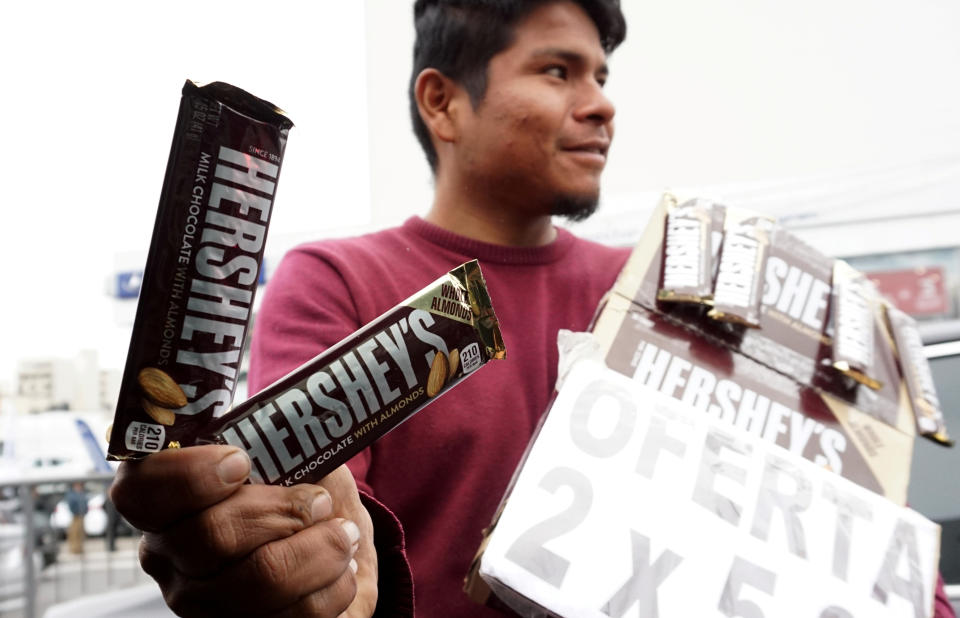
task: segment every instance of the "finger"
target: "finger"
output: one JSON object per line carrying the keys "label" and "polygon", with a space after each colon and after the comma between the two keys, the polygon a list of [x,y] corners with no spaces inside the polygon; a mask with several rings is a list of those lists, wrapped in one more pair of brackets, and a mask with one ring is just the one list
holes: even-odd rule
{"label": "finger", "polygon": [[250,470],[250,460],[242,450],[231,446],[206,445],[161,451],[141,460],[122,462],[110,491],[110,496],[118,511],[134,526],[141,530],[152,531],[163,529],[172,523],[215,504],[234,493],[248,477]]}
{"label": "finger", "polygon": [[334,510],[329,494],[324,488],[313,485],[299,485],[287,488],[274,486],[243,485],[235,494],[215,505],[168,528],[161,533],[144,533],[145,551],[167,558],[178,571],[191,577],[207,577],[246,556],[262,545],[291,536],[315,523],[329,518]]}
{"label": "finger", "polygon": [[311,526],[288,538],[263,545],[236,564],[207,579],[199,579],[177,574],[166,591],[167,602],[180,615],[199,615],[210,610],[209,599],[215,599],[217,615],[258,614],[280,611],[312,593],[334,585],[343,574],[350,570],[349,563],[356,551],[359,532],[355,524],[344,519],[332,519]]}
{"label": "finger", "polygon": [[332,585],[313,592],[302,598],[292,605],[272,615],[271,618],[335,618],[343,615],[353,602],[357,592],[356,581],[352,571],[348,569]]}
{"label": "finger", "polygon": [[159,585],[162,589],[166,589],[171,583],[176,571],[173,567],[169,559],[165,556],[151,552],[147,548],[145,537],[141,537],[138,546],[139,559],[142,570],[153,578]]}
{"label": "finger", "polygon": [[375,549],[372,545],[362,541],[351,567],[354,571],[357,584],[357,595],[346,613],[348,618],[356,616],[371,616],[377,606],[378,594],[378,563]]}

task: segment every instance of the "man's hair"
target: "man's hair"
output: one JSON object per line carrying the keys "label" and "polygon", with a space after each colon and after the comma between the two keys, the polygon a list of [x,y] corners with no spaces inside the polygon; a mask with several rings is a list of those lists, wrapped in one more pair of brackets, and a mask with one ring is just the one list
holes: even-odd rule
{"label": "man's hair", "polygon": [[[424,150],[431,169],[436,171],[437,155],[430,138],[430,133],[420,116],[415,95],[415,82],[420,72],[427,68],[434,68],[465,88],[475,108],[482,100],[486,92],[488,63],[493,56],[507,48],[513,41],[515,25],[539,6],[560,0],[417,0],[414,7],[414,18],[416,34],[412,72],[408,92],[414,132]],[[625,39],[626,25],[618,0],[572,0],[584,10],[597,27],[603,49],[608,55]]]}

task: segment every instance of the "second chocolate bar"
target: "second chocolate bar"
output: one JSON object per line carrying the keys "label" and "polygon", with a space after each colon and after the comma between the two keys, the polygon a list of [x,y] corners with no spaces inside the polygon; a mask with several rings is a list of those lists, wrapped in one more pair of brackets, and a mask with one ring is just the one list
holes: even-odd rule
{"label": "second chocolate bar", "polygon": [[228,413],[200,442],[229,443],[244,449],[253,461],[252,481],[286,485],[317,481],[491,360],[506,357],[498,323],[476,260],[463,264]]}

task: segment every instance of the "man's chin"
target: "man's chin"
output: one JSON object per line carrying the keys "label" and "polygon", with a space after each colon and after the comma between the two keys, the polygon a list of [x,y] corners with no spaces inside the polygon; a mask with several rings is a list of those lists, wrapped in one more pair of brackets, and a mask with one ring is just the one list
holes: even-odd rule
{"label": "man's chin", "polygon": [[551,215],[562,217],[570,221],[575,222],[583,221],[593,215],[597,209],[599,202],[599,195],[594,194],[590,195],[570,195],[560,196],[555,199],[551,211]]}

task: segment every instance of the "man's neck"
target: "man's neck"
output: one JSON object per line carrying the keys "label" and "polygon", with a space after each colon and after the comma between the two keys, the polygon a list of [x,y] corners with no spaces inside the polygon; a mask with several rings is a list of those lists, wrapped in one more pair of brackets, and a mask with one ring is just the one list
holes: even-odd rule
{"label": "man's neck", "polygon": [[464,237],[492,244],[517,247],[529,247],[547,245],[557,237],[550,215],[532,215],[528,205],[513,205],[490,199],[488,193],[466,191],[461,184],[454,192],[438,178],[434,201],[424,220]]}

